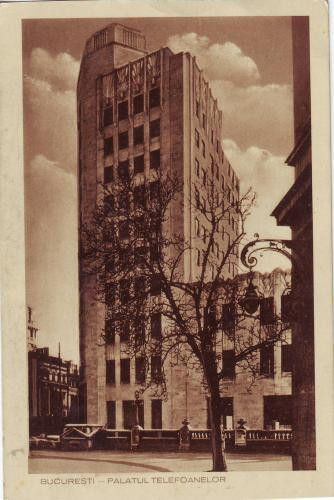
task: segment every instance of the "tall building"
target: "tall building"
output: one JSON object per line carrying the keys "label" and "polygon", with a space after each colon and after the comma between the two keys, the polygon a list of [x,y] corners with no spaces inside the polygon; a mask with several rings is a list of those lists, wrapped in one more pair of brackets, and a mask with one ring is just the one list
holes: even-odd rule
{"label": "tall building", "polygon": [[[226,195],[228,204],[239,199],[239,180],[224,154],[221,143],[222,129],[222,114],[201,71],[189,53],[174,54],[166,47],[149,54],[145,51],[145,37],[139,32],[118,24],[111,24],[87,40],[81,63],[77,96],[79,168],[79,239],[83,226],[89,223],[100,195],[100,183],[112,185],[125,171],[134,175],[139,198],[143,184],[153,186],[157,179],[157,172],[168,172],[178,177],[182,185],[182,194],[170,203],[170,232],[178,234],[191,244],[192,250],[185,253],[180,263],[185,281],[191,282],[197,279],[201,264],[202,252],[208,232],[207,221],[196,207],[196,200],[207,203],[206,184],[214,179],[215,189],[214,196]],[[83,417],[88,421],[120,427],[129,426],[134,410],[134,392],[137,387],[135,362],[120,355],[120,338],[116,338],[113,345],[99,346],[105,323],[105,308],[96,299],[96,276],[83,273],[83,259],[80,257],[80,348],[82,375],[81,392],[86,413]],[[167,369],[168,401],[163,402],[145,394],[139,420],[146,427],[178,427],[188,412],[189,401],[195,401],[201,393],[204,403],[198,405],[193,419],[193,425],[206,427],[206,407],[203,389],[199,381],[195,381],[184,366]],[[237,216],[232,213],[221,228],[221,234],[214,246],[214,255],[217,262],[238,230]],[[232,255],[224,271],[224,276],[232,278],[236,275],[237,255]],[[213,257],[212,274],[215,265]]]}
{"label": "tall building", "polygon": [[316,468],[315,415],[314,333],[313,270],[313,229],[312,206],[312,169],[311,124],[310,75],[309,17],[293,17],[292,22],[294,96],[294,147],[285,163],[295,168],[295,182],[279,203],[273,212],[278,225],[291,227],[292,233],[292,254],[293,258],[292,275],[292,291],[295,298],[296,318],[292,328],[294,369],[293,374],[293,428],[292,457],[294,470],[311,470]]}

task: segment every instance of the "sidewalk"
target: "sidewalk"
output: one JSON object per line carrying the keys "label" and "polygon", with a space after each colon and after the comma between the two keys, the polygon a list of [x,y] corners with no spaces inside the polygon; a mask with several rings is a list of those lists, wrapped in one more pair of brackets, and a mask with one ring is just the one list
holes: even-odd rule
{"label": "sidewalk", "polygon": [[[30,452],[29,465],[29,473],[99,473],[160,472],[203,472],[210,471],[212,464],[211,455],[206,453],[152,453],[97,451],[84,452],[80,451],[70,452],[47,450],[38,450]],[[287,471],[292,470],[291,457],[286,455],[239,453],[226,453],[226,460],[229,471]]]}

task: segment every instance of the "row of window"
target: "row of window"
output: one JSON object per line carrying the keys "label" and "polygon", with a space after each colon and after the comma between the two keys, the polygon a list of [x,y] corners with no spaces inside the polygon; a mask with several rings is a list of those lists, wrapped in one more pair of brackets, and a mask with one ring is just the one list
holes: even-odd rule
{"label": "row of window", "polygon": [[[211,129],[210,136],[210,140],[213,147],[215,143],[215,148],[217,155],[219,155],[222,162],[224,161],[224,153],[221,147],[220,148],[220,143],[218,139],[217,138],[215,142],[215,136],[214,131],[215,130]],[[200,114],[200,106],[199,101],[196,101],[196,115],[199,121],[199,122],[205,133],[207,132],[207,117],[205,113]],[[196,144],[199,148],[199,133],[196,128],[195,131],[195,136]]]}
{"label": "row of window", "polygon": [[[195,129],[195,143],[197,147],[201,152],[203,157],[206,158],[206,145],[204,140],[200,138],[200,135],[197,129]],[[232,182],[233,186],[239,190],[239,183],[235,173],[231,166],[231,165],[228,161],[228,175]],[[210,155],[211,163],[211,168],[212,176],[215,175],[217,180],[219,180],[219,168],[217,164],[215,164],[214,159],[212,155]],[[220,146],[218,139],[216,142],[216,152],[218,156],[221,149],[221,159],[222,164],[224,160],[224,153]],[[199,176],[199,162],[196,158],[195,163],[195,168],[198,178]],[[213,145],[213,131],[211,131],[211,141]],[[224,190],[224,178],[222,187]]]}
{"label": "row of window", "polygon": [[[130,429],[136,424],[136,417],[138,413],[139,425],[144,429],[144,418],[145,404],[148,404],[142,400],[137,401],[129,400],[122,400],[122,407],[123,429]],[[151,429],[162,429],[162,401],[159,399],[151,399]],[[106,402],[107,410],[107,427],[110,429],[116,429],[116,400],[110,400]]]}
{"label": "row of window", "polygon": [[[118,163],[117,170],[118,177],[122,179],[130,177],[130,165],[129,160],[125,160]],[[145,165],[144,158],[144,154],[133,157],[133,170],[134,174],[143,173]],[[150,151],[150,168],[157,170],[160,166],[160,149]],[[114,165],[109,165],[104,167],[104,183],[107,184],[113,182],[114,178]]]}
{"label": "row of window", "polygon": [[[262,297],[259,301],[260,312],[259,316],[260,324],[264,326],[269,325],[273,325],[276,321],[274,306],[274,297]],[[227,303],[222,305],[222,328],[227,329],[234,328],[236,321],[236,303]],[[281,321],[284,323],[290,323],[292,319],[291,298],[289,294],[281,295]]]}
{"label": "row of window", "polygon": [[[128,118],[131,111],[129,108],[129,100],[125,100],[117,104],[117,117],[115,116],[113,103],[109,102],[107,107],[103,108],[103,126],[105,127],[113,124],[116,120],[120,121],[124,120]],[[140,113],[144,112],[144,94],[140,94],[133,97],[132,102],[132,112],[134,116]],[[160,88],[156,87],[149,91],[149,97],[148,101],[149,109],[152,109],[160,106]]]}
{"label": "row of window", "polygon": [[[140,125],[133,128],[133,146],[144,144],[144,125]],[[149,131],[149,136],[151,140],[155,138],[160,136],[160,119],[155,119],[150,122]],[[129,131],[127,130],[123,132],[119,132],[118,137],[118,149],[121,150],[129,148]],[[114,136],[112,136],[104,139],[104,156],[106,157],[113,154],[114,150]]]}
{"label": "row of window", "polygon": [[[265,346],[260,349],[260,360],[259,371],[260,375],[270,376],[274,376],[274,345]],[[231,379],[235,378],[235,352],[232,348],[231,350],[223,350],[222,355],[222,367],[223,377]],[[292,372],[292,348],[291,344],[281,344],[281,372],[286,372],[284,373]]]}
{"label": "row of window", "polygon": [[[150,367],[147,367],[146,363],[147,363],[146,358],[140,356],[135,358],[135,383],[139,384],[143,384],[145,383],[148,372],[147,368],[150,368],[151,380],[158,385],[161,381],[162,375],[162,361],[160,355],[151,356],[150,363]],[[120,361],[120,384],[130,384],[130,358],[122,358]],[[106,360],[106,384],[116,384],[116,363],[114,359],[110,360]]]}
{"label": "row of window", "polygon": [[105,299],[107,306],[114,306],[118,296],[121,304],[126,305],[133,296],[138,297],[148,292],[148,286],[149,288],[149,292],[151,296],[156,296],[160,294],[162,289],[161,282],[159,275],[152,275],[149,280],[142,276],[136,277],[133,280],[129,279],[123,279],[118,282],[120,283],[113,283],[109,284],[106,290]]}
{"label": "row of window", "polygon": [[[145,209],[146,205],[148,201],[155,202],[159,200],[160,190],[160,185],[159,181],[149,182],[149,185],[144,185],[144,184],[134,187],[132,193],[133,202],[135,211],[141,209]],[[106,215],[115,210],[116,206],[116,199],[117,201],[117,209],[128,211],[130,208],[131,197],[129,191],[124,189],[124,191],[120,192],[117,198],[111,193],[106,194],[104,201]],[[126,171],[122,170],[122,175],[126,176]]]}
{"label": "row of window", "polygon": [[[120,342],[128,342],[130,338],[130,329],[134,329],[137,345],[142,345],[145,341],[145,335],[146,321],[144,317],[139,317],[136,321],[134,325],[130,325],[128,321],[115,322],[113,319],[105,319],[105,334],[106,342],[113,345],[115,342],[116,333],[118,333],[120,338]],[[161,318],[161,313],[155,313],[150,316],[149,324],[150,322],[150,335],[152,339],[160,340],[162,335]]]}

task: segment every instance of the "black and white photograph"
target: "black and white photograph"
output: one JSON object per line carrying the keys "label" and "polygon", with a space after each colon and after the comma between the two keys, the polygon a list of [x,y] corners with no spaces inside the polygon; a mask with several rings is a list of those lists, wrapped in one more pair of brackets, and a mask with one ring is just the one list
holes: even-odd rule
{"label": "black and white photograph", "polygon": [[[316,307],[331,307],[331,292],[328,287],[327,305],[314,298],[318,275],[325,272],[315,259],[314,214],[323,210],[312,166],[315,127],[312,116],[319,98],[312,86],[311,16],[307,15],[265,15],[252,8],[244,15],[201,15],[200,10],[191,15],[144,16],[137,8],[125,15],[73,16],[26,16],[21,18],[22,78],[22,145],[23,151],[25,288],[23,306],[25,317],[26,365],[16,380],[27,389],[23,394],[25,414],[19,414],[26,427],[26,471],[44,487],[45,497],[48,488],[69,487],[77,477],[86,486],[98,481],[107,485],[161,482],[180,484],[225,483],[230,472],[249,473],[260,479],[270,472],[288,473],[292,479],[297,471],[320,471],[316,427],[319,414],[316,379],[323,367],[316,360]],[[329,150],[325,133],[323,148]]]}

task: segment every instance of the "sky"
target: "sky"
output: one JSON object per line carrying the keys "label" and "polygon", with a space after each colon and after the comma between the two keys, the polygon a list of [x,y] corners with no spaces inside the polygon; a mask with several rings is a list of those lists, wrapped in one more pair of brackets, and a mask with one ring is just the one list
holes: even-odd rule
{"label": "sky", "polygon": [[[188,51],[197,58],[198,64],[203,70],[223,113],[223,149],[241,180],[241,190],[252,186],[257,195],[257,201],[246,227],[249,241],[255,232],[266,238],[290,238],[290,229],[276,226],[275,219],[269,215],[293,182],[294,169],[284,163],[293,146],[293,115],[291,19],[287,17],[216,17],[212,18],[160,18],[25,20],[22,27],[23,44],[24,138],[26,228],[26,265],[27,303],[33,308],[36,325],[39,329],[38,346],[49,346],[52,354],[58,354],[58,342],[61,342],[61,353],[64,358],[79,362],[78,337],[77,183],[76,86],[81,56],[86,39],[93,33],[111,22],[118,22],[142,31],[146,38],[148,51],[152,51],[166,45],[175,52]],[[276,267],[288,268],[289,264],[284,257],[268,253],[259,259],[258,271],[269,271]]]}

